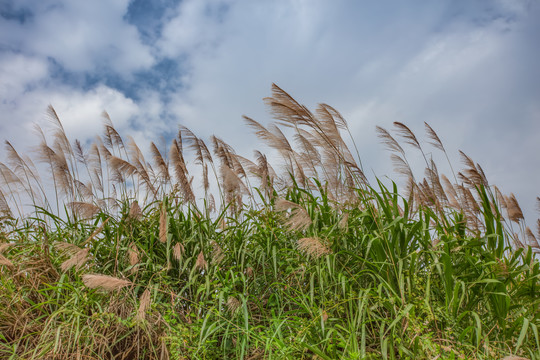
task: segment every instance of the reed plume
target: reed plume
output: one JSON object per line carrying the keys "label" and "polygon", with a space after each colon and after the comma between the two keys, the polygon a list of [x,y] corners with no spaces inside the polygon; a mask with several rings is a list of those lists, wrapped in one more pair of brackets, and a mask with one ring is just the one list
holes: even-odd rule
{"label": "reed plume", "polygon": [[150,145],[150,149],[152,156],[153,160],[157,167],[159,176],[166,183],[170,181],[170,175],[167,162],[165,160],[156,146],[152,141]]}
{"label": "reed plume", "polygon": [[510,196],[505,196],[504,198],[507,205],[507,210],[508,218],[512,221],[519,223],[520,220],[524,219],[523,213],[519,204],[513,193],[511,193]]}
{"label": "reed plume", "polygon": [[184,246],[180,243],[178,243],[174,245],[173,250],[173,256],[176,260],[180,261],[184,252]]}
{"label": "reed plume", "polygon": [[159,229],[159,238],[160,242],[165,243],[167,242],[168,228],[168,217],[165,203],[163,203],[160,207]]}
{"label": "reed plume", "polygon": [[200,270],[205,270],[208,268],[208,264],[206,260],[205,259],[203,251],[201,250],[197,257],[196,264],[195,262],[195,267],[199,269]]}
{"label": "reed plume", "polygon": [[74,267],[78,270],[84,266],[88,261],[90,259],[89,252],[90,248],[83,248],[85,249],[81,249],[75,253],[72,257],[65,261],[61,264],[61,269],[64,273],[65,272],[73,267]]}
{"label": "reed plume", "polygon": [[12,262],[7,258],[4,256],[0,254],[0,266],[5,266],[9,268],[14,268],[14,266]]}
{"label": "reed plume", "polygon": [[139,299],[139,306],[137,312],[136,318],[139,320],[144,320],[146,316],[146,313],[150,306],[151,302],[151,295],[150,291],[147,287],[144,292],[142,294]]}
{"label": "reed plume", "polygon": [[14,243],[0,243],[0,255],[4,255],[2,254],[8,249],[14,245]]}
{"label": "reed plume", "polygon": [[432,141],[428,142],[436,148],[446,153],[446,151],[444,147],[442,142],[437,134],[433,129],[428,123],[424,122],[425,127],[428,138]]}
{"label": "reed plume", "polygon": [[296,203],[283,199],[279,199],[276,203],[276,210],[281,211],[292,210],[285,224],[290,230],[296,230],[300,231],[304,230],[309,227],[312,223],[311,217],[310,217],[308,212],[303,207]]}
{"label": "reed plume", "polygon": [[315,237],[311,237],[307,238],[302,238],[297,241],[297,245],[299,250],[304,252],[310,256],[314,258],[318,258],[331,253],[331,250],[325,245],[319,239]]}
{"label": "reed plume", "polygon": [[140,260],[139,251],[135,243],[132,242],[129,246],[128,249],[128,259],[130,266],[134,267],[135,265],[139,264]]}
{"label": "reed plume", "polygon": [[132,285],[132,282],[112,276],[96,274],[86,274],[82,276],[82,280],[85,286],[92,289],[100,289],[109,292],[115,291],[128,286]]}
{"label": "reed plume", "polygon": [[226,303],[227,307],[227,309],[230,313],[234,315],[237,311],[239,308],[241,304],[239,300],[236,298],[232,296],[229,296]]}
{"label": "reed plume", "polygon": [[185,165],[184,159],[182,153],[181,142],[174,138],[172,145],[170,149],[170,156],[169,154],[174,171],[177,183],[181,186],[180,187],[185,202],[194,203],[195,197],[193,190],[191,186],[191,179],[189,179],[189,174]]}
{"label": "reed plume", "polygon": [[136,221],[141,219],[143,215],[141,208],[137,200],[135,200],[131,203],[130,208],[128,215],[128,218]]}
{"label": "reed plume", "polygon": [[102,111],[102,116],[104,123],[104,130],[103,139],[105,146],[106,146],[114,151],[115,145],[120,153],[120,150],[125,150],[125,148],[123,140],[119,133],[117,132],[109,115],[106,111]]}
{"label": "reed plume", "polygon": [[404,124],[400,122],[394,122],[393,124],[397,129],[397,133],[404,139],[406,143],[420,150],[421,150],[421,147],[419,142],[417,138],[413,132]]}
{"label": "reed plume", "polygon": [[82,219],[91,219],[97,214],[101,211],[100,207],[95,205],[95,204],[85,202],[75,201],[76,202],[71,202],[67,204],[71,208],[72,212]]}

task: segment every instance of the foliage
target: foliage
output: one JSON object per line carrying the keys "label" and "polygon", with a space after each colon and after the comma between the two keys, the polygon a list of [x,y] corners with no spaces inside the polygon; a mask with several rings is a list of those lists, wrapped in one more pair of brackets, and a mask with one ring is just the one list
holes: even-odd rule
{"label": "foliage", "polygon": [[[535,253],[539,248],[513,195],[504,197],[495,186],[489,185],[481,167],[463,153],[466,169],[449,181],[426,155],[415,135],[404,124],[396,123],[397,135],[424,155],[427,167],[425,180],[417,181],[400,143],[381,127],[378,132],[391,151],[398,170],[408,181],[405,189],[376,180],[373,186],[339,134],[347,125],[336,110],[323,103],[314,115],[275,85],[272,97],[266,100],[279,123],[293,132],[294,147],[277,125],[267,128],[246,117],[249,126],[282,156],[283,174],[279,175],[260,151],[253,162],[241,156],[219,138],[212,138],[215,161],[204,142],[183,126],[165,158],[152,142],[153,163],[147,162],[134,142],[126,145],[106,116],[104,135],[85,152],[77,141],[71,146],[52,107],[49,111],[55,126],[51,147],[43,136],[40,158],[49,168],[56,196],[52,203],[33,163],[8,145],[9,165],[2,164],[0,263],[0,359],[259,359],[498,359],[508,356],[540,359],[539,314],[540,264]],[[202,169],[203,194],[196,193],[187,165],[191,162]],[[429,138],[435,147],[446,153],[436,133],[426,124]],[[24,215],[25,198],[32,204],[30,215]],[[216,179],[213,185],[208,175],[208,164]],[[213,192],[219,193],[217,211]],[[65,204],[65,215],[61,215],[61,204]]]}

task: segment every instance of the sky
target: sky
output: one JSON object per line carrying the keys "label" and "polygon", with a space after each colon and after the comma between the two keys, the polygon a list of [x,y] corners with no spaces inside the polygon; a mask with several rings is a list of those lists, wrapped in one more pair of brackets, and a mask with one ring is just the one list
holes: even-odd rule
{"label": "sky", "polygon": [[[367,173],[396,178],[387,152],[376,137],[375,125],[391,128],[393,120],[407,124],[422,139],[425,120],[439,133],[455,167],[459,167],[458,149],[463,151],[482,166],[490,181],[498,185],[505,194],[515,193],[531,226],[537,216],[535,200],[540,194],[540,48],[536,35],[540,33],[540,1],[530,0],[379,0],[375,1],[337,0],[103,0],[83,1],[61,0],[1,0],[0,11],[0,137],[25,150],[39,139],[32,134],[33,123],[46,124],[46,108],[50,103],[56,109],[70,137],[87,143],[102,132],[102,111],[107,111],[120,134],[132,136],[139,145],[173,136],[181,123],[206,140],[214,133],[235,147],[238,153],[248,155],[262,146],[244,125],[241,115],[247,115],[267,125],[272,119],[261,98],[269,96],[273,82],[311,109],[324,102],[338,109],[347,120]],[[0,149],[0,161],[6,153]]]}

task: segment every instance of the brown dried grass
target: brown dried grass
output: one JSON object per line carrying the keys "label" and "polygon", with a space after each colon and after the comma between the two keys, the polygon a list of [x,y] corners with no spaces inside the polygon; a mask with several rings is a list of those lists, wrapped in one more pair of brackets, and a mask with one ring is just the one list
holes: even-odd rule
{"label": "brown dried grass", "polygon": [[92,289],[100,289],[109,292],[115,291],[133,284],[131,281],[110,276],[106,275],[94,274],[86,274],[82,276],[82,280],[85,285],[86,286]]}
{"label": "brown dried grass", "polygon": [[165,204],[163,203],[160,208],[159,230],[159,241],[163,243],[167,243],[168,227],[168,216],[165,208]]}
{"label": "brown dried grass", "polygon": [[149,289],[147,288],[142,294],[139,299],[139,306],[137,312],[136,318],[140,320],[144,320],[146,317],[146,313],[149,308],[151,304],[151,293]]}
{"label": "brown dried grass", "polygon": [[324,244],[322,242],[319,238],[313,237],[307,238],[302,238],[297,241],[297,245],[299,250],[304,252],[311,257],[318,258],[322,256],[330,254],[331,250]]}
{"label": "brown dried grass", "polygon": [[205,270],[208,268],[208,264],[206,260],[205,259],[203,251],[201,250],[197,257],[196,264],[195,262],[195,267],[199,269],[200,270]]}
{"label": "brown dried grass", "polygon": [[81,268],[89,261],[90,257],[89,252],[90,248],[84,248],[75,253],[72,257],[65,261],[61,264],[61,270],[64,272],[74,267],[78,270]]}

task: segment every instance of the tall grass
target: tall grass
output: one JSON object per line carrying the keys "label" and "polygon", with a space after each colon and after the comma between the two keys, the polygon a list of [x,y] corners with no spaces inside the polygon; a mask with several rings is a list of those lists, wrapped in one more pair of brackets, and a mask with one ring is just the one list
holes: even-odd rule
{"label": "tall grass", "polygon": [[[429,153],[435,149],[448,157],[438,134],[426,123],[427,146],[405,124],[395,123],[394,131],[376,128],[406,186],[367,180],[356,150],[351,151],[341,134],[348,131],[347,123],[336,109],[322,103],[313,113],[274,84],[271,97],[265,99],[277,122],[267,127],[245,116],[246,123],[281,159],[271,159],[258,150],[252,160],[240,155],[219,137],[211,137],[211,147],[184,126],[166,150],[151,143],[148,161],[133,139],[124,140],[104,113],[104,133],[86,148],[68,139],[58,116],[51,106],[48,113],[53,125],[51,138],[42,134],[35,162],[7,143],[7,163],[0,163],[0,230],[0,359],[17,359],[385,359],[540,359],[539,324],[540,264],[536,256],[540,247],[513,194],[506,196],[488,182],[482,168],[463,152],[464,169],[447,177],[439,172]],[[426,164],[425,175],[415,173],[409,164],[410,156],[422,156]],[[47,174],[52,188],[41,177]]]}

